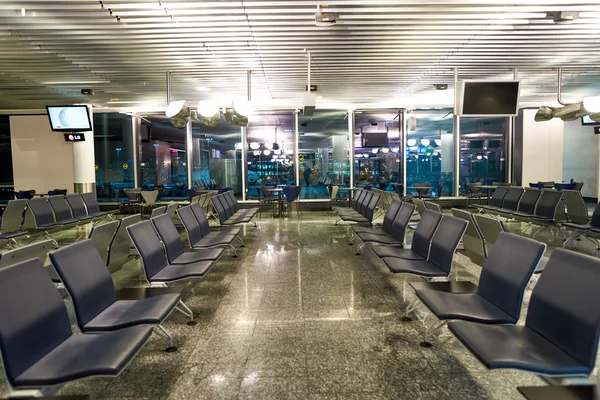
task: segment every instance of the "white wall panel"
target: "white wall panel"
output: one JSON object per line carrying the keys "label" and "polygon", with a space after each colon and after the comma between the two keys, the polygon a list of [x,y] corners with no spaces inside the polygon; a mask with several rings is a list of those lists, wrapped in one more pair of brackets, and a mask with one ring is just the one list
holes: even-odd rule
{"label": "white wall panel", "polygon": [[523,159],[522,182],[525,187],[531,182],[546,181],[562,182],[563,178],[563,140],[564,122],[559,119],[555,119],[545,122],[534,122],[534,116],[537,110],[529,109],[523,111]]}
{"label": "white wall panel", "polygon": [[598,170],[598,150],[599,142],[598,135],[595,135],[592,126],[582,126],[579,118],[577,121],[564,122],[563,159],[563,177],[566,182],[573,178],[577,181],[585,182],[582,191],[582,196],[587,197],[598,198],[598,181],[599,177]]}

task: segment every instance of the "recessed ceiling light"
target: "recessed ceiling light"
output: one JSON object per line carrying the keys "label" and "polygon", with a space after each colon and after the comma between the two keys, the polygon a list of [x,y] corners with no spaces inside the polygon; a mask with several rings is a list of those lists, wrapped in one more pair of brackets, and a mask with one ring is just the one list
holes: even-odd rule
{"label": "recessed ceiling light", "polygon": [[25,8],[21,8],[21,14],[23,17],[26,16],[26,10]]}
{"label": "recessed ceiling light", "polygon": [[209,88],[203,86],[200,86],[196,87],[196,90],[200,92],[204,92],[209,91]]}

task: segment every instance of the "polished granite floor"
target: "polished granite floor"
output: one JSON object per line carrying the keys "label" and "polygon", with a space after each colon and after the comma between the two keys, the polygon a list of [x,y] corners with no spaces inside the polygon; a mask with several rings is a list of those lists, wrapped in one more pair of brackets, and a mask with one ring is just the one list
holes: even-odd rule
{"label": "polished granite floor", "polygon": [[[408,322],[399,321],[403,307],[414,298],[410,289],[405,288],[403,276],[395,276],[368,250],[361,256],[355,256],[353,247],[348,246],[349,227],[334,225],[334,218],[320,212],[305,212],[302,219],[261,219],[259,228],[245,227],[243,233],[246,247],[238,250],[239,258],[224,256],[204,279],[184,282],[186,302],[194,312],[199,325],[192,327],[186,326],[184,317],[175,312],[164,325],[173,334],[179,348],[177,353],[164,353],[164,342],[155,335],[119,378],[86,379],[64,386],[62,394],[90,394],[93,399],[435,399],[522,399],[515,387],[523,385],[544,385],[543,381],[534,375],[513,371],[488,371],[458,342],[445,331],[431,349],[418,346],[425,324],[433,322],[426,310],[418,309],[421,318]],[[139,261],[132,261],[114,275],[116,288],[144,285]],[[456,254],[453,279],[477,281],[480,269],[462,254]],[[595,248],[583,241],[574,245],[593,255]]]}

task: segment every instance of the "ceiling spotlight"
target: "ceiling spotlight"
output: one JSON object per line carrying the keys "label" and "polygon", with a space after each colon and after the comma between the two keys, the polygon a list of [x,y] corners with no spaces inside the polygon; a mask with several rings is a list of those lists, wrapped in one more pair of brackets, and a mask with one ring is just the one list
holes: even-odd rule
{"label": "ceiling spotlight", "polygon": [[171,119],[172,125],[178,128],[182,128],[186,126],[190,118],[190,110],[184,99],[178,101],[174,101],[169,104],[166,110],[165,115]]}
{"label": "ceiling spotlight", "polygon": [[381,149],[382,153],[385,153],[383,154],[389,153],[390,149],[386,147],[385,147]]}
{"label": "ceiling spotlight", "polygon": [[376,148],[372,149],[372,153],[375,154],[379,153],[378,152],[378,150],[379,149]]}
{"label": "ceiling spotlight", "polygon": [[583,105],[584,109],[590,113],[594,114],[596,113],[600,113],[600,96],[595,96],[591,97],[585,97],[583,100]]}
{"label": "ceiling spotlight", "polygon": [[421,139],[420,141],[423,146],[429,146],[430,142],[430,140],[428,139]]}
{"label": "ceiling spotlight", "polygon": [[269,142],[265,142],[267,143],[264,143],[264,147],[270,150],[273,149],[273,144]]}
{"label": "ceiling spotlight", "polygon": [[263,153],[265,156],[269,156],[271,153],[271,151],[267,149],[268,150],[264,150]]}
{"label": "ceiling spotlight", "polygon": [[407,146],[412,147],[416,145],[417,144],[417,140],[415,139],[408,139],[407,142]]}
{"label": "ceiling spotlight", "polygon": [[237,142],[236,144],[235,142],[234,149],[237,150],[241,150],[242,148],[242,144],[241,142]]}
{"label": "ceiling spotlight", "polygon": [[277,149],[274,149],[273,152],[275,155],[279,155],[281,154],[281,150]]}
{"label": "ceiling spotlight", "polygon": [[481,155],[477,155],[476,159],[477,157],[477,160],[481,160],[483,157]]}
{"label": "ceiling spotlight", "polygon": [[199,121],[208,126],[216,126],[220,118],[220,111],[218,105],[210,101],[206,100],[203,100],[198,103],[197,112],[197,117]]}
{"label": "ceiling spotlight", "polygon": [[545,106],[541,106],[538,110],[533,119],[537,122],[542,122],[551,120],[553,117],[554,112],[554,108]]}
{"label": "ceiling spotlight", "polygon": [[254,156],[258,156],[262,153],[261,152],[260,150],[256,150],[253,152]]}
{"label": "ceiling spotlight", "polygon": [[250,149],[255,150],[259,149],[260,147],[260,143],[256,142],[251,142],[249,145]]}

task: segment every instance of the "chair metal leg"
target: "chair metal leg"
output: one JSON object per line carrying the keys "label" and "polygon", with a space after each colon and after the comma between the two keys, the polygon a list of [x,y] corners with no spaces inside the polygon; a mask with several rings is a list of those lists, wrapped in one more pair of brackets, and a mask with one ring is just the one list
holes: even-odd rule
{"label": "chair metal leg", "polygon": [[576,230],[571,233],[571,234],[564,242],[562,247],[565,248],[572,242],[577,239],[582,235],[582,232],[577,230]]}
{"label": "chair metal leg", "polygon": [[421,348],[422,347],[428,348],[432,346],[430,339],[434,333],[438,331],[443,327],[450,321],[446,320],[442,320],[437,323],[438,324],[435,323],[428,327],[425,332],[423,337],[423,341],[420,344]]}
{"label": "chair metal leg", "polygon": [[197,324],[198,323],[194,320],[193,313],[189,307],[181,300],[180,300],[178,304],[175,308],[177,310],[186,316],[189,317],[189,321],[187,323],[188,326],[193,326]]}
{"label": "chair metal leg", "polygon": [[173,345],[173,340],[171,334],[161,325],[163,324],[158,324],[153,331],[157,336],[162,337],[162,338],[167,340],[168,345],[165,351],[170,353],[175,352],[177,351],[177,347]]}
{"label": "chair metal leg", "polygon": [[238,258],[236,250],[231,244],[226,245],[228,246],[233,253],[233,258]]}

